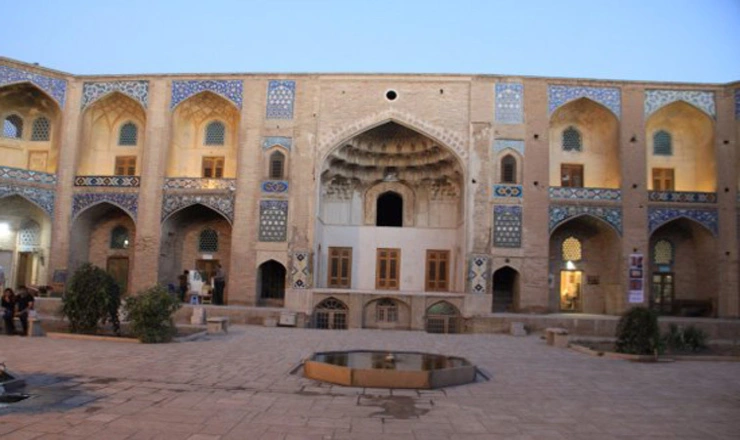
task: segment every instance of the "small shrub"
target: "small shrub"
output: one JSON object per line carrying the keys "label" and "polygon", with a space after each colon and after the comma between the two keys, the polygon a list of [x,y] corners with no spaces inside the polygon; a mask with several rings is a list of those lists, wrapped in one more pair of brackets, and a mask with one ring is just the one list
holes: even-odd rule
{"label": "small shrub", "polygon": [[656,312],[643,307],[635,307],[625,313],[620,319],[617,329],[617,337],[616,348],[618,352],[631,354],[644,355],[651,355],[662,351],[662,341],[660,337],[660,332],[658,324],[658,316]]}
{"label": "small shrub", "polygon": [[96,333],[99,325],[104,325],[108,322],[112,323],[114,333],[120,334],[120,323],[118,317],[118,311],[121,301],[120,288],[114,279],[104,270],[89,263],[86,263],[75,271],[62,298],[62,315],[68,319],[70,324],[70,331],[74,333]]}
{"label": "small shrub", "polygon": [[131,324],[131,330],[134,336],[145,343],[155,343],[170,342],[176,333],[176,329],[172,315],[179,309],[181,304],[178,299],[169,293],[165,287],[157,285],[128,298],[125,305],[126,315]]}
{"label": "small shrub", "polygon": [[693,326],[689,326],[685,328],[680,328],[674,324],[669,325],[669,332],[664,338],[665,345],[671,352],[697,352],[707,348],[707,341],[708,337],[706,333],[702,330]]}

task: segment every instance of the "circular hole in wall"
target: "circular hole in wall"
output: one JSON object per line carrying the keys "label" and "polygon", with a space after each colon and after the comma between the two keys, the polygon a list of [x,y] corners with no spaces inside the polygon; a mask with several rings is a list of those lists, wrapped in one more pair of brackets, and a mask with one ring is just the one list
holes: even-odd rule
{"label": "circular hole in wall", "polygon": [[398,95],[396,91],[392,90],[388,90],[385,95],[386,97],[389,101],[393,101],[397,99]]}

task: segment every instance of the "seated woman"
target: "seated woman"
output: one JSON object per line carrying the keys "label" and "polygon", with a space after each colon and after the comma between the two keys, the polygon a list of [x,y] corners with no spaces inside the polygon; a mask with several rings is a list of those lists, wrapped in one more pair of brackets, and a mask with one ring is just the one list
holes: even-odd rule
{"label": "seated woman", "polygon": [[19,290],[19,294],[15,301],[16,307],[16,316],[18,316],[21,322],[24,337],[28,335],[28,321],[31,310],[33,310],[34,302],[34,298],[23,285]]}
{"label": "seated woman", "polygon": [[15,294],[11,288],[6,288],[3,292],[2,296],[1,305],[4,324],[6,334],[11,335],[15,334],[14,320],[15,304]]}

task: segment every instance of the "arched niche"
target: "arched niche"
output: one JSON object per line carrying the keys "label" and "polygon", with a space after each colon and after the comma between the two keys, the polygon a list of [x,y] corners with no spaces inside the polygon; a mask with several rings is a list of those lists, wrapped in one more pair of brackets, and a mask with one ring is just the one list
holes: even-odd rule
{"label": "arched niche", "polygon": [[403,215],[403,227],[410,227],[414,225],[414,206],[415,201],[414,192],[407,186],[398,182],[382,182],[368,189],[365,194],[364,199],[364,225],[376,225],[378,214],[377,210],[378,202],[378,198],[384,194],[391,193],[399,195],[402,199]]}

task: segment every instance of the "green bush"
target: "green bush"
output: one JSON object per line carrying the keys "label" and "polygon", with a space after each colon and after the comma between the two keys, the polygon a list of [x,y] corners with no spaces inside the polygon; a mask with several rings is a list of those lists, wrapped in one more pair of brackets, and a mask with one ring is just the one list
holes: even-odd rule
{"label": "green bush", "polygon": [[128,298],[125,305],[127,317],[131,324],[131,331],[138,339],[145,343],[155,343],[170,342],[176,333],[176,329],[173,319],[173,314],[179,309],[181,304],[177,298],[169,293],[163,286],[157,285]]}
{"label": "green bush", "polygon": [[664,342],[667,348],[673,352],[687,352],[685,351],[697,352],[707,348],[707,341],[708,337],[706,333],[702,330],[693,326],[691,326],[684,328],[680,328],[674,324],[671,323],[668,334],[664,336]]}
{"label": "green bush", "polygon": [[114,279],[104,270],[89,263],[86,263],[75,271],[62,298],[62,315],[68,319],[70,324],[70,330],[74,333],[96,333],[99,325],[104,325],[108,322],[112,323],[114,333],[120,334],[120,323],[118,317],[118,311],[121,301],[120,288]]}
{"label": "green bush", "polygon": [[620,319],[617,329],[617,337],[616,348],[618,352],[631,354],[644,355],[651,355],[662,351],[662,342],[658,322],[658,316],[656,312],[643,307],[636,307],[627,311]]}

